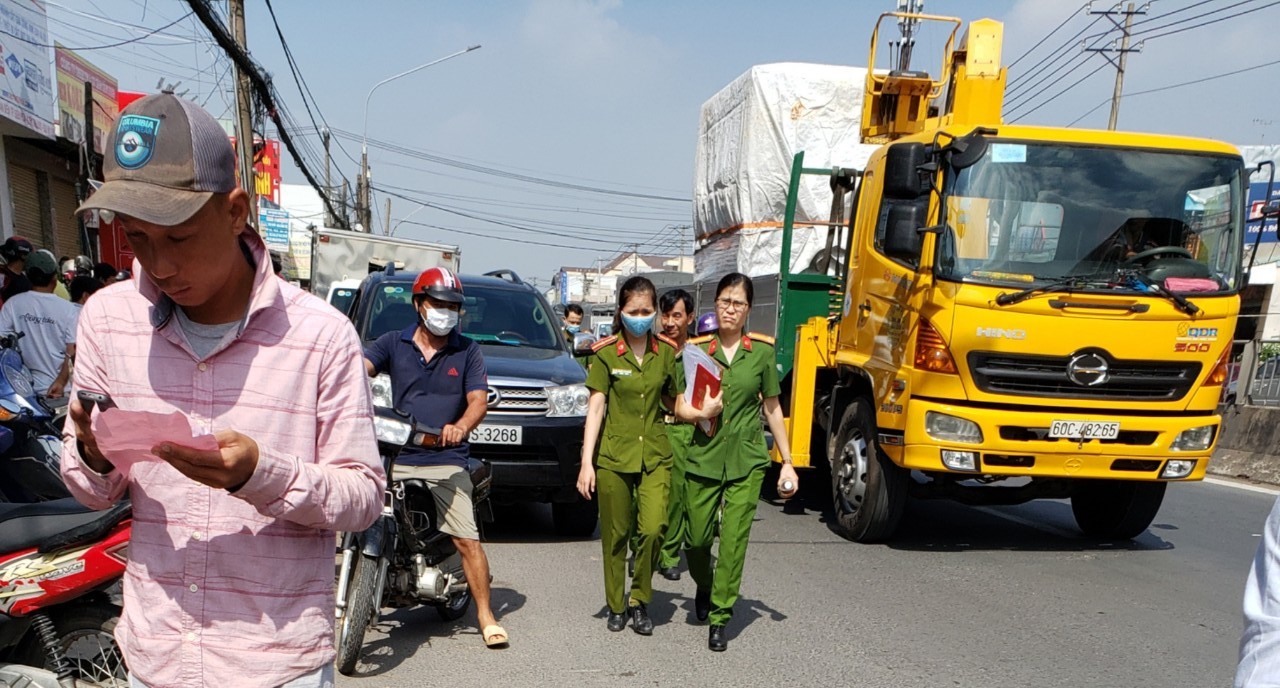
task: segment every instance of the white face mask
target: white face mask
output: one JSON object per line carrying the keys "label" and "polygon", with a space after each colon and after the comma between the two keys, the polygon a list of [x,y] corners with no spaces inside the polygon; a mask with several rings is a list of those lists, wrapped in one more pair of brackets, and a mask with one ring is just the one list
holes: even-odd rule
{"label": "white face mask", "polygon": [[457,324],[459,316],[458,312],[453,310],[436,308],[428,308],[426,315],[422,317],[423,323],[429,332],[437,336],[443,336],[449,333]]}

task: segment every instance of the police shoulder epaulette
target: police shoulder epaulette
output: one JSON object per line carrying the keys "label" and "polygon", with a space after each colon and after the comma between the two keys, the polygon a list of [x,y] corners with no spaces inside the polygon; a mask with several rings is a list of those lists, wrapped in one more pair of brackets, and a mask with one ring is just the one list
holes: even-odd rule
{"label": "police shoulder epaulette", "polygon": [[674,340],[660,333],[656,335],[657,340],[666,344],[678,350],[680,348],[678,343]]}
{"label": "police shoulder epaulette", "polygon": [[596,352],[607,346],[614,344],[618,339],[617,335],[612,335],[599,341],[592,346],[591,351]]}
{"label": "police shoulder epaulette", "polygon": [[772,346],[775,345],[775,339],[767,335],[751,332],[746,334],[751,340],[768,344]]}
{"label": "police shoulder epaulette", "polygon": [[715,336],[710,334],[689,339],[687,342],[689,344],[695,344],[695,345],[708,343],[714,340]]}

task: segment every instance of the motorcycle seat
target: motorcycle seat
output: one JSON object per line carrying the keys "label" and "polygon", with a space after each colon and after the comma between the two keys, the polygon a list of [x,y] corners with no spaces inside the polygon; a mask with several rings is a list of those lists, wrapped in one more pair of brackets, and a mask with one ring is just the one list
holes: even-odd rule
{"label": "motorcycle seat", "polygon": [[129,515],[130,511],[127,503],[118,504],[110,509],[99,511],[92,510],[72,498],[24,504],[0,503],[0,554],[6,554],[43,545],[48,541],[60,542],[63,547],[78,544],[82,538],[59,538],[69,534],[105,532]]}

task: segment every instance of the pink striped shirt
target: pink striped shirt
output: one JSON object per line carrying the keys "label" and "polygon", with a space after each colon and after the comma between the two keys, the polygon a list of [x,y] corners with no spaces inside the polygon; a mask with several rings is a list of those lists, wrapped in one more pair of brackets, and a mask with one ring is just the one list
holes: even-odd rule
{"label": "pink striped shirt", "polygon": [[74,388],[108,392],[123,410],[185,413],[206,433],[232,428],[256,440],[261,453],[250,481],[234,494],[193,482],[162,461],[135,464],[129,475],[96,473],[81,461],[73,435],[63,443],[62,473],[73,494],[87,505],[102,509],[128,492],[133,502],[133,530],[124,588],[124,613],[116,635],[133,676],[150,686],[278,686],[332,661],[334,628],[334,530],[359,531],[371,524],[380,511],[385,482],[373,432],[369,388],[357,335],[347,320],[326,303],[275,277],[262,240],[245,234],[258,266],[250,305],[234,339],[197,361],[172,311],[173,307],[135,262],[133,280],[102,289],[88,301],[80,318]]}

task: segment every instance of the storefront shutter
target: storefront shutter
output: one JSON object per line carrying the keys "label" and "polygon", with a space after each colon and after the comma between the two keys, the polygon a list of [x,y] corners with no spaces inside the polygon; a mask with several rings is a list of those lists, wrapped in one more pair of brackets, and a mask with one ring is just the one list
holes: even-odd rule
{"label": "storefront shutter", "polygon": [[72,257],[85,253],[75,212],[78,206],[75,187],[72,183],[59,179],[50,179],[50,186],[52,201],[52,217],[54,229],[54,241],[56,248],[51,249],[57,257],[65,256]]}
{"label": "storefront shutter", "polygon": [[13,206],[14,234],[27,238],[39,247],[49,247],[44,238],[44,223],[41,218],[41,204],[37,177],[37,173],[34,169],[19,165],[10,164],[8,173]]}

